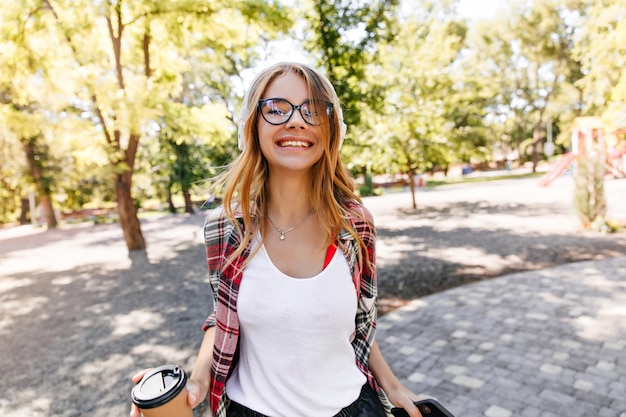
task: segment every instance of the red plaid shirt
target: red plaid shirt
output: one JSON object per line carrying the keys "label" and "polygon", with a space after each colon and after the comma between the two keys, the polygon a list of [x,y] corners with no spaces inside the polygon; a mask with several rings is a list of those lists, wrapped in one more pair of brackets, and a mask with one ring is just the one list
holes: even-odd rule
{"label": "red plaid shirt", "polygon": [[[204,330],[212,327],[216,327],[209,395],[210,407],[216,417],[225,417],[227,405],[224,393],[226,382],[236,365],[238,358],[239,323],[237,311],[237,299],[243,271],[242,266],[251,251],[250,245],[223,271],[223,264],[241,244],[241,238],[233,224],[228,221],[221,207],[208,216],[204,226],[204,230],[210,283],[213,291],[214,309],[203,326]],[[348,232],[344,230],[339,236],[338,243],[348,262],[358,296],[358,309],[355,319],[355,332],[352,342],[358,366],[367,378],[368,382],[379,394],[384,404],[388,404],[385,397],[368,367],[368,360],[371,346],[374,340],[376,317],[376,298],[377,294],[375,265],[373,270],[359,267],[358,258],[359,246]],[[350,225],[367,246],[367,257],[375,264],[375,231],[371,214],[365,207],[356,203],[352,203],[347,206]],[[243,231],[243,222],[241,218],[237,219]]]}

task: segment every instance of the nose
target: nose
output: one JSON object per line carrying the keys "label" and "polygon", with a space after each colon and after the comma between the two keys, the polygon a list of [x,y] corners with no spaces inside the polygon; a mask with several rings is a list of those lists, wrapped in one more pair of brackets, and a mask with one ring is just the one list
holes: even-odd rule
{"label": "nose", "polygon": [[307,127],[307,123],[304,120],[302,116],[301,111],[300,109],[293,109],[293,111],[290,118],[289,119],[286,124],[286,128],[290,129],[291,128],[296,128],[304,129]]}

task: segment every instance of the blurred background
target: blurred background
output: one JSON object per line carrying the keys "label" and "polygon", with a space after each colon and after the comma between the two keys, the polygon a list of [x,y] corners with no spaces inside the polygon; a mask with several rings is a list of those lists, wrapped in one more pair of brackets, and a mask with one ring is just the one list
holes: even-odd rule
{"label": "blurred background", "polygon": [[[416,207],[415,189],[495,170],[534,176],[552,172],[545,185],[588,155],[596,156],[582,165],[588,178],[623,177],[626,117],[626,0],[557,0],[491,1],[343,0],[199,1],[181,0],[3,0],[0,15],[0,225],[35,224],[54,229],[61,222],[120,222],[129,252],[146,250],[139,219],[154,212],[191,212],[214,205],[220,198],[207,192],[211,177],[237,156],[236,129],[242,95],[258,68],[284,60],[302,61],[320,68],[333,81],[343,105],[349,135],[341,154],[364,196],[381,194],[397,187],[412,190]],[[587,207],[586,227],[596,219],[593,208]],[[596,181],[597,195],[602,195],[601,184]]]}

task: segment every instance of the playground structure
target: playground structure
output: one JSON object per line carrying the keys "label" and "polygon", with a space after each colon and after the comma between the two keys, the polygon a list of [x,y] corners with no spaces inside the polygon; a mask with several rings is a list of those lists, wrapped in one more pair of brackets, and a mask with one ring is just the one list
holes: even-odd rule
{"label": "playground structure", "polygon": [[594,156],[604,161],[607,175],[611,175],[615,178],[626,178],[626,142],[620,140],[620,136],[626,134],[626,129],[608,130],[599,117],[579,117],[573,120],[571,131],[571,152],[564,154],[546,174],[539,181],[539,186],[547,186],[560,176],[582,156]]}

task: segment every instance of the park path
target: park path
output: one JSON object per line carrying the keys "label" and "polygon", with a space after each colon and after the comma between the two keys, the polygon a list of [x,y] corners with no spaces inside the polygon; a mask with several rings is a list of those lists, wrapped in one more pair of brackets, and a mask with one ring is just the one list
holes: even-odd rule
{"label": "park path", "polygon": [[458,417],[586,417],[591,416],[626,417],[626,257],[605,260],[580,262],[547,269],[528,271],[470,284],[418,299],[383,317],[379,322],[377,340],[386,359],[406,386],[418,395],[436,398]]}

